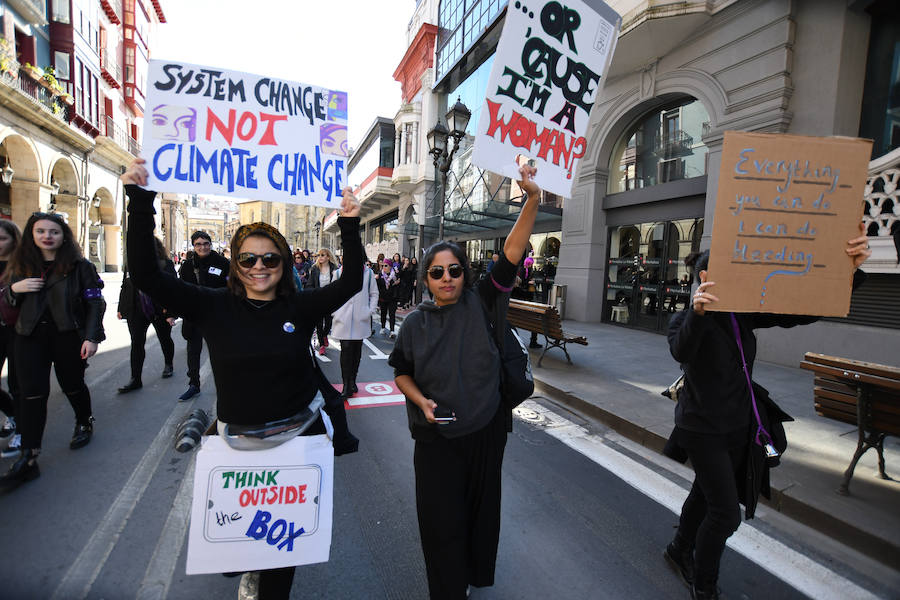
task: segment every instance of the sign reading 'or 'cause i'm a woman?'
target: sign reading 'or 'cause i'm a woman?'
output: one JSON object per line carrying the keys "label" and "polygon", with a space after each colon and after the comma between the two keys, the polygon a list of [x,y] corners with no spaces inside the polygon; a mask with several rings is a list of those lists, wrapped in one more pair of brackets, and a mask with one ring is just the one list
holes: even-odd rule
{"label": "sign reading 'or 'cause i'm a woman?'", "polygon": [[543,189],[564,197],[570,197],[578,161],[587,151],[586,132],[590,113],[613,55],[621,19],[615,11],[600,0],[510,0],[476,132],[472,162],[487,170],[518,179],[518,168],[513,159],[518,153],[536,161],[538,172],[535,181]]}
{"label": "sign reading 'or 'cause i'm a woman?'", "polygon": [[177,61],[151,60],[149,64],[148,85],[142,155],[147,161],[149,175],[148,188],[160,192],[203,193],[299,204],[332,206],[340,201],[342,186],[346,183],[347,137],[347,93],[281,79],[189,64]]}

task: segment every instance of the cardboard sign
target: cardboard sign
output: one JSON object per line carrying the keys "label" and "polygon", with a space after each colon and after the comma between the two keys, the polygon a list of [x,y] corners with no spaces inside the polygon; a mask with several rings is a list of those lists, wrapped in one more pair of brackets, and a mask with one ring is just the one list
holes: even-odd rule
{"label": "cardboard sign", "polygon": [[333,447],[325,435],[298,437],[272,449],[256,451],[238,451],[230,448],[220,436],[205,437],[197,456],[186,570],[187,574],[216,573],[267,569],[324,562],[329,559],[332,525],[333,479]]}
{"label": "cardboard sign", "polygon": [[339,206],[342,186],[346,184],[347,136],[347,93],[275,78],[193,65],[176,61],[151,60],[149,64],[146,109],[142,152],[149,174],[148,188],[160,192],[205,193],[261,200],[332,207]]}
{"label": "cardboard sign", "polygon": [[568,0],[564,2],[537,0],[509,2],[504,26],[495,56],[485,100],[476,131],[472,163],[487,170],[518,179],[518,166],[513,162],[516,155],[521,154],[535,160],[538,170],[535,181],[542,189],[569,198],[578,161],[587,151],[586,131],[589,115],[613,55],[621,19],[616,12],[600,0]]}
{"label": "cardboard sign", "polygon": [[872,141],[852,138],[823,138],[729,131],[725,134],[712,240],[708,279],[716,284],[709,292],[721,299],[707,308],[714,311],[757,312],[827,316],[846,316],[849,310],[853,264],[845,252],[847,241],[860,236],[858,227],[864,207],[863,196]]}

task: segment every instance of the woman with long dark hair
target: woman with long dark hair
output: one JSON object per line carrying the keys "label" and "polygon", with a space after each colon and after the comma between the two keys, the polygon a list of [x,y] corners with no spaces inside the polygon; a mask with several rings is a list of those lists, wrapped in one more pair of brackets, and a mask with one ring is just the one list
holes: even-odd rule
{"label": "woman with long dark hair", "polygon": [[60,387],[74,409],[76,422],[69,448],[76,449],[89,443],[93,432],[93,420],[90,393],[84,381],[86,361],[95,354],[99,343],[105,339],[102,321],[106,305],[102,295],[103,283],[93,265],[83,257],[71,230],[60,215],[55,213],[34,213],[27,221],[21,242],[8,264],[10,286],[7,290],[7,301],[21,310],[16,324],[15,359],[21,394],[21,414],[17,423],[21,434],[22,455],[0,480],[0,487],[11,488],[40,475],[37,462],[47,415],[47,405],[50,389],[50,368],[54,368]]}
{"label": "woman with long dark hair", "polygon": [[536,170],[528,165],[520,167],[520,187],[529,195],[504,245],[503,254],[490,276],[475,283],[464,251],[456,243],[441,241],[428,248],[423,259],[423,280],[435,300],[423,302],[404,319],[388,363],[395,368],[395,381],[406,398],[409,426],[415,442],[414,459],[417,513],[431,599],[465,599],[469,585],[479,587],[493,585],[500,526],[500,477],[510,414],[500,397],[500,358],[488,322],[499,298],[506,301],[516,276],[516,266],[525,251],[536,217],[540,191],[533,180]]}
{"label": "woman with long dark hair", "polygon": [[[168,313],[167,309],[136,288],[133,284],[131,277],[125,277],[121,286],[117,315],[119,319],[126,319],[131,339],[130,361],[131,379],[124,386],[117,388],[120,395],[142,388],[142,371],[145,358],[145,347],[147,330],[152,325],[157,335],[164,359],[164,367],[161,378],[170,378],[173,374],[174,344],[171,334],[174,318]],[[161,270],[176,277],[175,265],[168,257],[164,245],[158,238],[154,238],[157,258]]]}
{"label": "woman with long dark hair", "polygon": [[[212,371],[216,382],[218,429],[244,426],[259,430],[270,428],[273,422],[305,414],[319,391],[323,379],[309,353],[308,343],[315,325],[361,290],[363,254],[359,233],[359,204],[347,188],[338,220],[345,251],[344,273],[334,284],[299,293],[289,270],[292,259],[288,244],[278,230],[264,222],[240,226],[231,241],[232,259],[227,288],[212,289],[187,283],[161,271],[154,252],[154,192],[137,187],[148,182],[144,159],[136,159],[121,179],[126,185],[130,216],[127,237],[128,260],[136,286],[165,307],[194,321],[208,343]],[[260,571],[259,599],[288,598],[294,574],[293,567]],[[349,433],[342,402],[331,406],[326,400],[325,408],[334,426],[334,448],[336,456],[357,450],[358,440]],[[325,433],[323,419],[318,417],[306,433]]]}
{"label": "woman with long dark hair", "polygon": [[[8,439],[7,448],[0,454],[4,457],[17,457],[21,450],[21,436],[17,433],[15,419],[19,397],[19,393],[13,353],[15,332],[13,323],[7,323],[0,319],[0,369],[8,360],[8,374],[7,378],[9,393],[0,388],[0,408],[5,416],[5,421],[0,432],[0,438]],[[11,221],[3,219],[0,223],[0,286],[8,285],[7,279],[7,265],[13,253],[20,243],[21,239],[21,233],[18,227]]]}
{"label": "woman with long dark hair", "polygon": [[[688,256],[684,264],[694,271],[698,287],[688,307],[671,318],[667,338],[672,356],[682,364],[684,383],[675,408],[675,428],[666,448],[681,448],[690,460],[695,473],[695,479],[682,509],[678,529],[663,555],[691,590],[692,599],[710,600],[719,598],[717,585],[720,561],[727,540],[741,523],[740,504],[745,504],[747,518],[752,517],[759,493],[767,494],[767,489],[739,490],[738,480],[747,480],[746,475],[736,476],[757,464],[761,470],[768,455],[777,459],[776,441],[771,434],[780,423],[778,411],[772,408],[775,418],[768,418],[768,395],[763,387],[751,382],[756,350],[755,328],[790,327],[815,322],[818,317],[760,313],[707,312],[706,307],[719,299],[712,293],[715,283],[707,280],[709,251]],[[861,236],[847,242],[846,251],[854,269],[853,288],[864,282],[865,274],[857,268],[872,254],[861,224]],[[768,479],[756,476],[755,482]]]}

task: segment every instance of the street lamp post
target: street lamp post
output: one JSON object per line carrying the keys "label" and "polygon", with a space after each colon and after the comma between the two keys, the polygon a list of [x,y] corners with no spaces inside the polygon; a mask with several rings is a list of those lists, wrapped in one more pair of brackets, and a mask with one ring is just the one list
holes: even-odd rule
{"label": "street lamp post", "polygon": [[[450,128],[445,127],[440,121],[426,134],[429,147],[429,152],[433,157],[433,164],[441,173],[440,206],[440,214],[438,239],[442,240],[444,236],[445,204],[444,198],[446,185],[447,174],[452,163],[452,158],[459,147],[461,139],[466,135],[465,131],[471,116],[471,112],[459,99],[446,115],[446,120]],[[453,140],[452,148],[448,149],[448,143],[451,136]]]}

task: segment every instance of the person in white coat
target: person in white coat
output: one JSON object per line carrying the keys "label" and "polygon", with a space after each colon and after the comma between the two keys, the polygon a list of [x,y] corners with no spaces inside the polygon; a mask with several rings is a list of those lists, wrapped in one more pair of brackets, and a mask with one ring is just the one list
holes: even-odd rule
{"label": "person in white coat", "polygon": [[333,314],[333,322],[331,334],[341,342],[340,362],[343,382],[342,398],[347,399],[358,391],[356,380],[361,358],[363,340],[371,335],[371,316],[378,307],[379,293],[377,283],[370,268],[364,269],[362,289]]}

